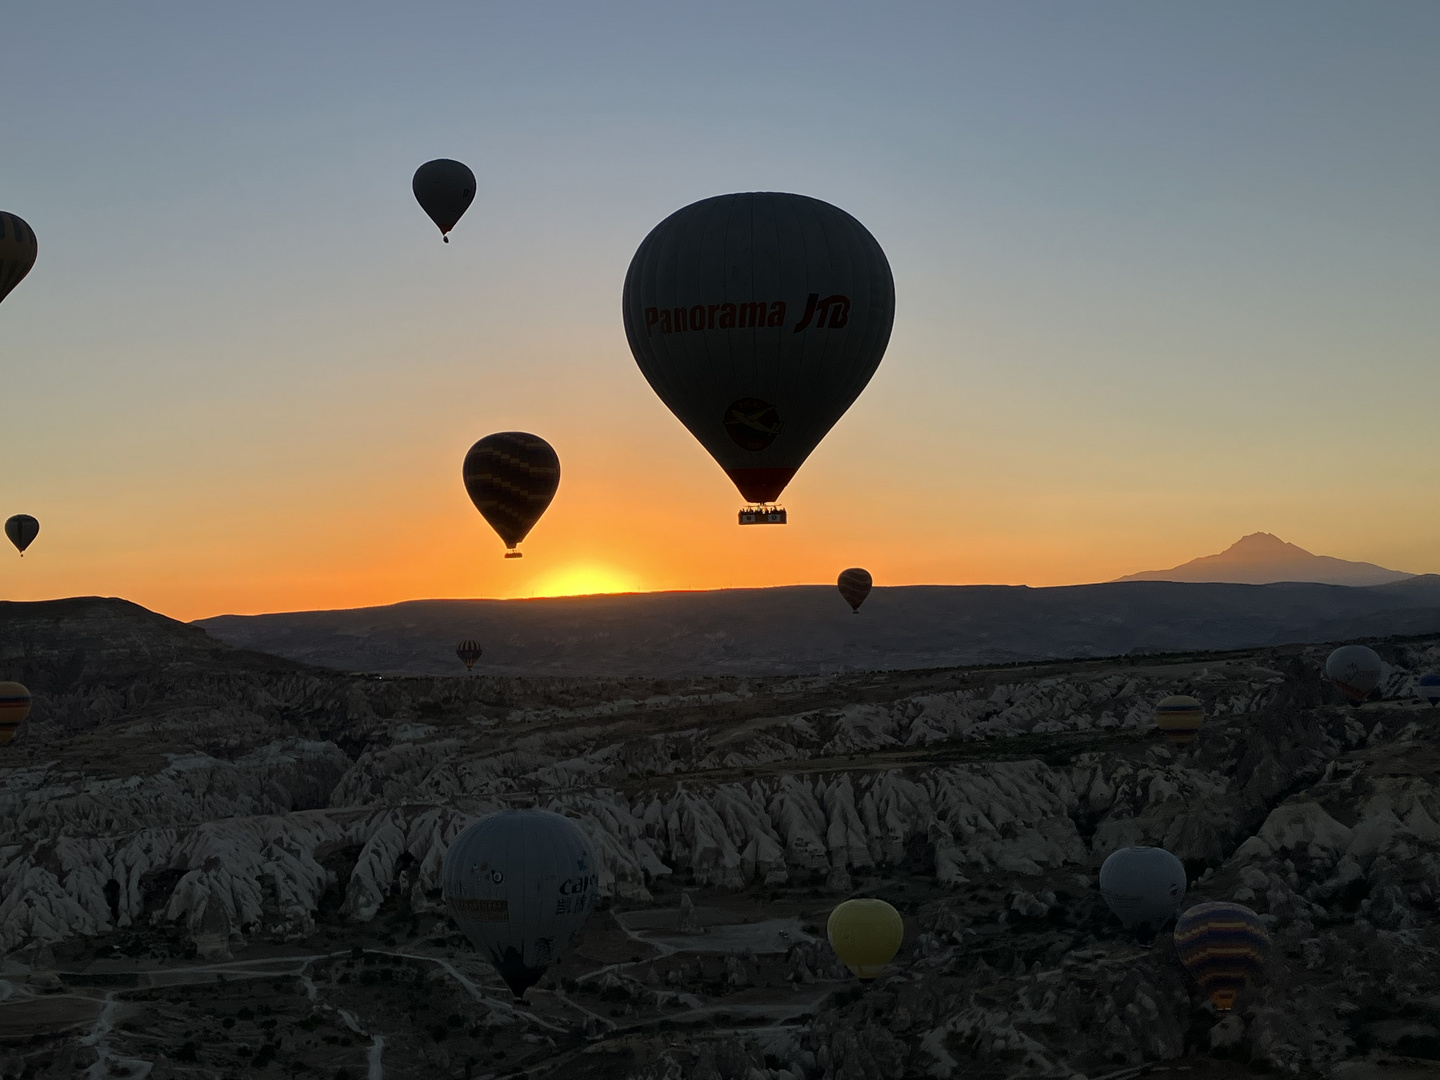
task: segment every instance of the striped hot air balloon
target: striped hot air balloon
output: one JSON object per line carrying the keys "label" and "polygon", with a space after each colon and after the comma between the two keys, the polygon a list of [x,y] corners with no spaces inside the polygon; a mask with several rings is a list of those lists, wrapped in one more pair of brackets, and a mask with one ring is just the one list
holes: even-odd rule
{"label": "striped hot air balloon", "polygon": [[1348,645],[1335,649],[1326,660],[1324,672],[1327,678],[1353,704],[1357,706],[1363,703],[1380,683],[1383,673],[1383,662],[1378,655],[1368,647],[1357,645]]}
{"label": "striped hot air balloon", "polygon": [[839,575],[837,586],[842,598],[852,607],[853,613],[858,615],[859,609],[872,589],[873,581],[871,574],[863,568],[848,568]]}
{"label": "striped hot air balloon", "polygon": [[1256,912],[1245,906],[1230,902],[1207,902],[1189,908],[1177,920],[1173,936],[1179,959],[1200,987],[1207,993],[1218,1010],[1225,1011],[1232,1009],[1239,991],[1262,973],[1270,947],[1269,935]]}
{"label": "striped hot air balloon", "polygon": [[1429,703],[1432,707],[1440,705],[1440,674],[1434,673],[1427,673],[1418,677],[1415,684],[1415,693],[1418,698]]}
{"label": "striped hot air balloon", "polygon": [[482,657],[482,648],[477,642],[468,639],[457,644],[455,651],[457,656],[469,671],[474,665]]}
{"label": "striped hot air balloon", "polygon": [[1157,702],[1154,714],[1156,727],[1163,732],[1172,744],[1183,745],[1192,741],[1204,722],[1204,707],[1198,700],[1188,695],[1170,695]]}
{"label": "striped hot air balloon", "polygon": [[[627,337],[638,366],[659,397],[725,471],[749,503],[773,504],[806,458],[867,385],[886,351],[894,318],[895,295],[892,271],[878,242],[858,220],[833,205],[794,193],[754,192],[716,196],[681,208],[658,224],[638,247],[625,277],[622,306]],[[782,521],[778,515],[753,515],[753,523]]]}
{"label": "striped hot air balloon", "polygon": [[30,713],[32,701],[30,693],[26,687],[15,681],[0,682],[0,746],[11,740],[17,728]]}
{"label": "striped hot air balloon", "polygon": [[34,232],[24,220],[11,213],[0,211],[0,301],[4,300],[9,294],[32,269],[38,254],[38,243]]}
{"label": "striped hot air balloon", "polygon": [[560,462],[554,450],[543,438],[523,432],[502,432],[485,436],[471,447],[464,460],[463,479],[468,494],[477,509],[510,549],[504,557],[517,559],[522,554],[514,549],[529,533],[554,498],[560,479]]}
{"label": "striped hot air balloon", "polygon": [[4,530],[7,537],[18,550],[23,558],[24,553],[38,535],[39,529],[39,523],[37,519],[27,514],[16,514],[5,521]]}

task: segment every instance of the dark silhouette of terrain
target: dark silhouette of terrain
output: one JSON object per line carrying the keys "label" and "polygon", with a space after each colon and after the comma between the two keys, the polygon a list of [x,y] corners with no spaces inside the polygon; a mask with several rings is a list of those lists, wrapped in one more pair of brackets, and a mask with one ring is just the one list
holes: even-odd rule
{"label": "dark silhouette of terrain", "polygon": [[1359,562],[1317,555],[1268,533],[1258,532],[1245,536],[1223,552],[1194,559],[1167,570],[1146,571],[1121,577],[1119,581],[1219,582],[1250,584],[1265,584],[1281,582],[1312,582],[1335,585],[1368,586],[1398,582],[1415,576],[1366,562]]}
{"label": "dark silhouette of terrain", "polygon": [[832,586],[611,595],[523,600],[425,600],[371,608],[208,618],[197,623],[226,643],[338,669],[441,675],[462,670],[453,652],[456,641],[475,637],[486,649],[477,670],[510,674],[657,676],[688,674],[796,674],[911,668],[1201,649],[1214,650],[1440,631],[1440,576],[1426,574],[1388,585],[1360,588],[1308,583],[1253,584],[1126,582],[1034,589],[1022,586],[917,586],[876,588],[856,618]]}

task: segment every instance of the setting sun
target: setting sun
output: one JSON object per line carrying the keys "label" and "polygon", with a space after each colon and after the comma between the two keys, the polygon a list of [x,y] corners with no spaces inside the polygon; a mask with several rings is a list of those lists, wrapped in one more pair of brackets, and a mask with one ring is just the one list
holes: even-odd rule
{"label": "setting sun", "polygon": [[629,573],[606,566],[583,564],[563,568],[537,582],[532,596],[549,597],[628,592],[637,589],[637,582]]}

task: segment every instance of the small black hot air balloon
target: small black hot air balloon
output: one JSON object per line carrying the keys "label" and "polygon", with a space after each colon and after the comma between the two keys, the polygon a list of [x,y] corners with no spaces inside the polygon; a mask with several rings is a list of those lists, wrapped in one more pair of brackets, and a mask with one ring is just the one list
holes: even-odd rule
{"label": "small black hot air balloon", "polygon": [[476,182],[473,172],[463,163],[450,159],[436,159],[421,165],[413,176],[412,189],[419,204],[441,230],[444,241],[448,243],[448,232],[452,230],[471,204],[476,192]]}
{"label": "small black hot air balloon", "polygon": [[0,302],[4,299],[29,272],[35,263],[38,253],[38,243],[34,232],[23,219],[11,213],[0,211]]}
{"label": "small black hot air balloon", "polygon": [[22,557],[25,551],[38,536],[39,528],[39,521],[32,516],[24,514],[18,514],[7,519],[4,526],[5,534],[19,551]]}
{"label": "small black hot air balloon", "polygon": [[477,642],[468,639],[457,644],[455,652],[468,671],[472,669],[474,665],[482,656],[482,648]]}
{"label": "small black hot air balloon", "polygon": [[837,586],[842,598],[852,607],[853,613],[858,615],[859,609],[872,589],[873,582],[871,574],[863,568],[848,568],[839,575]]}
{"label": "small black hot air balloon", "polygon": [[553,499],[560,481],[560,463],[554,449],[543,438],[523,432],[502,432],[485,436],[471,447],[464,460],[463,477],[466,489],[476,508],[509,548],[505,558],[520,558],[522,553],[514,550],[532,529]]}

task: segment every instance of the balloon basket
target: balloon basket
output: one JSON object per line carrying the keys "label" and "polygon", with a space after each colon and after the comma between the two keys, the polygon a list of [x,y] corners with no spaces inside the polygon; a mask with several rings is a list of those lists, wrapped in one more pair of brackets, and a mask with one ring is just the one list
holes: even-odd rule
{"label": "balloon basket", "polygon": [[743,508],[738,515],[738,521],[739,525],[787,524],[787,514],[785,508],[757,506]]}
{"label": "balloon basket", "polygon": [[504,559],[517,559],[523,557],[523,553],[516,551],[511,551],[504,554]]}

